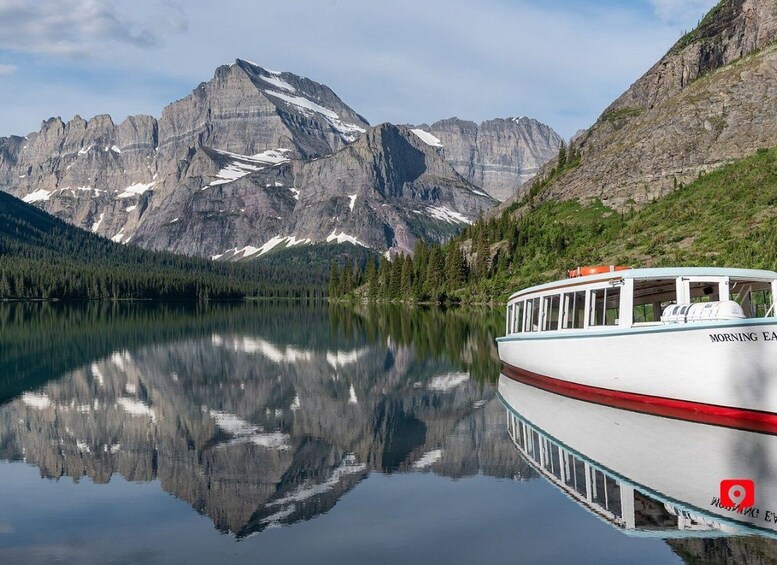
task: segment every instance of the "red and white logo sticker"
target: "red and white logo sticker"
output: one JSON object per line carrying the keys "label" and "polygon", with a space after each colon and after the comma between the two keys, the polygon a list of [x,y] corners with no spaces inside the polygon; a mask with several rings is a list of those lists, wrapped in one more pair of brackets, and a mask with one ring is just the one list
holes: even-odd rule
{"label": "red and white logo sticker", "polygon": [[725,479],[720,482],[720,499],[722,506],[734,508],[748,508],[754,506],[755,502],[755,488],[754,481],[750,479]]}

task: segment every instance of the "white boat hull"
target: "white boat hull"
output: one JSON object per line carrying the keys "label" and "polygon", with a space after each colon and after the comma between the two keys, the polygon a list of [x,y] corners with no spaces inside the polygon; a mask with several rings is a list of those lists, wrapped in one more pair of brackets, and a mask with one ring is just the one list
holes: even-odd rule
{"label": "white boat hull", "polygon": [[643,328],[589,330],[514,334],[498,339],[499,356],[506,365],[550,382],[571,384],[568,396],[575,396],[574,391],[597,390],[612,398],[620,396],[649,404],[671,404],[693,410],[699,405],[728,408],[777,414],[777,321],[772,318],[732,322],[678,325]]}

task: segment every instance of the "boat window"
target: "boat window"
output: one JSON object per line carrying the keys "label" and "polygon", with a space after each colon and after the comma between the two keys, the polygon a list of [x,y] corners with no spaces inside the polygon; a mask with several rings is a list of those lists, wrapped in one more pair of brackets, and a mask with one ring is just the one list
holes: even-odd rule
{"label": "boat window", "polygon": [[619,321],[620,299],[621,290],[620,287],[615,287],[606,289],[605,310],[605,325],[618,325]]}
{"label": "boat window", "polygon": [[533,302],[531,299],[525,301],[525,310],[523,324],[523,332],[532,332],[531,325],[531,320],[533,309]]}
{"label": "boat window", "polygon": [[545,313],[543,330],[554,330],[558,329],[558,324],[560,300],[560,295],[553,295],[544,298],[544,309]]}
{"label": "boat window", "polygon": [[604,302],[606,289],[599,289],[597,290],[591,291],[591,310],[589,320],[589,325],[594,326],[603,325],[602,317],[604,310]]}
{"label": "boat window", "polygon": [[[772,307],[773,299],[770,283],[758,281],[732,280],[730,290],[730,297],[742,307],[746,317],[751,318],[765,317]],[[770,314],[774,315],[774,309]]]}
{"label": "boat window", "polygon": [[564,295],[564,303],[562,327],[568,329],[582,329],[584,326],[585,304],[585,291],[571,292]]}
{"label": "boat window", "polygon": [[507,309],[506,332],[507,334],[511,333],[511,329],[513,326],[513,306],[514,305],[510,304]]}
{"label": "boat window", "polygon": [[523,331],[523,322],[524,306],[524,302],[520,300],[515,306],[515,313],[513,329],[513,333],[519,333]]}
{"label": "boat window", "polygon": [[598,326],[617,325],[620,302],[620,295],[621,291],[620,287],[608,287],[589,291],[591,294],[591,309],[589,321],[589,326]]}
{"label": "boat window", "polygon": [[720,286],[718,282],[712,282],[694,281],[689,283],[690,301],[692,303],[718,301],[720,300]]}
{"label": "boat window", "polygon": [[674,278],[670,279],[634,280],[633,311],[633,323],[660,323],[661,315],[665,308],[671,304],[677,304],[677,293],[676,282]]}
{"label": "boat window", "polygon": [[527,302],[527,309],[530,305],[531,309],[530,312],[527,312],[526,319],[528,326],[527,330],[532,332],[539,331],[540,311],[540,298],[535,298]]}
{"label": "boat window", "polygon": [[525,311],[523,323],[523,327],[525,332],[530,332],[531,330],[530,320],[532,315],[533,305],[531,300],[527,300],[525,303]]}
{"label": "boat window", "polygon": [[656,317],[652,304],[643,304],[639,305],[634,305],[633,310],[633,323],[641,323],[660,322],[660,316]]}

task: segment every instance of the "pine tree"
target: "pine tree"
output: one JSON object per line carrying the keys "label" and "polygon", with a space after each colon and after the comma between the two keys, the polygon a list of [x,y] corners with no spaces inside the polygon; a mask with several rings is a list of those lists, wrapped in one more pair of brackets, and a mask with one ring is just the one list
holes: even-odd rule
{"label": "pine tree", "polygon": [[328,288],[330,300],[331,299],[339,298],[341,294],[340,273],[336,262],[332,261],[330,270]]}
{"label": "pine tree", "polygon": [[381,256],[379,270],[379,294],[382,299],[389,299],[391,272],[391,267],[392,263],[385,256]]}
{"label": "pine tree", "polygon": [[343,265],[342,272],[340,282],[342,295],[347,295],[353,290],[354,286],[354,267],[351,263],[347,262]]}
{"label": "pine tree", "polygon": [[413,296],[413,264],[410,256],[403,256],[400,275],[400,298],[404,301],[411,301]]}
{"label": "pine tree", "polygon": [[404,256],[401,255],[394,258],[394,260],[391,264],[391,269],[389,287],[389,296],[391,300],[395,300],[401,297],[401,278],[402,268],[404,261]]}
{"label": "pine tree", "polygon": [[372,259],[369,259],[366,267],[365,278],[367,286],[367,299],[373,301],[378,297],[378,270],[375,263]]}
{"label": "pine tree", "polygon": [[567,150],[566,145],[564,141],[562,141],[559,147],[558,158],[558,170],[560,171],[564,169],[567,163]]}
{"label": "pine tree", "polygon": [[425,285],[428,295],[433,298],[437,298],[444,293],[444,276],[445,262],[441,246],[437,245],[431,249],[425,280]]}
{"label": "pine tree", "polygon": [[451,245],[446,257],[446,287],[450,290],[455,290],[461,287],[466,282],[466,262],[459,246],[455,244]]}

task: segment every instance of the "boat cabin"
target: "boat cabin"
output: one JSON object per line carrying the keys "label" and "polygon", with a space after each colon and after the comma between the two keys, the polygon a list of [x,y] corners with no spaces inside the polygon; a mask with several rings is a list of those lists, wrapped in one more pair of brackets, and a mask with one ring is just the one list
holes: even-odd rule
{"label": "boat cabin", "polygon": [[[711,322],[749,318],[774,317],[777,297],[777,273],[771,271],[722,268],[668,268],[638,269],[608,268],[607,272],[596,272],[529,288],[512,295],[508,301],[506,327],[507,335],[526,332],[563,331],[617,327],[624,328],[698,322]],[[581,273],[579,269],[569,274]]]}

